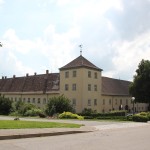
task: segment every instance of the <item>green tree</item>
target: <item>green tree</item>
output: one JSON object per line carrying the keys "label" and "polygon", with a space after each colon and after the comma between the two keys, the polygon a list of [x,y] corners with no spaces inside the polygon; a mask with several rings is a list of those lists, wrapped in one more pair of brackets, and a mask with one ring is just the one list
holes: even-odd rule
{"label": "green tree", "polygon": [[136,71],[136,75],[134,77],[133,82],[130,86],[129,90],[131,95],[135,97],[135,101],[138,102],[149,103],[150,105],[150,61],[148,60],[143,60],[139,63],[138,68]]}
{"label": "green tree", "polygon": [[2,43],[0,41],[0,47],[2,47]]}
{"label": "green tree", "polygon": [[7,115],[11,112],[12,108],[12,101],[8,99],[10,98],[7,98],[0,96],[0,114],[3,115]]}
{"label": "green tree", "polygon": [[49,99],[48,103],[47,103],[45,111],[47,115],[53,116],[55,113],[63,113],[65,111],[73,112],[73,108],[71,104],[70,105],[70,100],[62,95],[62,96],[57,97],[53,97]]}

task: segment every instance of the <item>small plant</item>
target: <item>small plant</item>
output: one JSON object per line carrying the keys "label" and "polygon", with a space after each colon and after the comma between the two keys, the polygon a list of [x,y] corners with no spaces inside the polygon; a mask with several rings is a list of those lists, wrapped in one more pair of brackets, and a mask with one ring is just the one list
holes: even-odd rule
{"label": "small plant", "polygon": [[133,115],[133,118],[132,116],[133,121],[140,122],[147,122],[148,121],[148,117],[147,116],[143,116],[139,114],[135,114],[137,115]]}
{"label": "small plant", "polygon": [[64,112],[62,113],[58,116],[60,119],[76,119],[83,120],[85,118],[76,114],[74,114],[70,112]]}

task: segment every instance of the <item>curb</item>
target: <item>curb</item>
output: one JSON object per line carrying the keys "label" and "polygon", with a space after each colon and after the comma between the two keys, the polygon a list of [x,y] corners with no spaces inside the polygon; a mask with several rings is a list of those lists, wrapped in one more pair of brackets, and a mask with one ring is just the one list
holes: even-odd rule
{"label": "curb", "polygon": [[84,133],[93,132],[91,131],[67,131],[63,132],[58,132],[44,133],[30,134],[24,134],[12,135],[0,136],[0,140],[4,140],[15,139],[28,138],[39,137],[54,136],[62,135],[71,134]]}

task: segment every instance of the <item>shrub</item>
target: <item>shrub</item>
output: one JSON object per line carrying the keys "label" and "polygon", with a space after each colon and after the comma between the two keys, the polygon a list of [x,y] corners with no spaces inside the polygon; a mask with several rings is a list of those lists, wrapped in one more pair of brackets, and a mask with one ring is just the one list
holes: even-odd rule
{"label": "shrub", "polygon": [[60,116],[57,116],[61,119],[76,119],[83,120],[85,118],[76,114],[74,114],[70,112],[64,112],[58,115]]}
{"label": "shrub", "polygon": [[41,112],[41,113],[38,114],[40,118],[46,118],[46,115],[45,114]]}
{"label": "shrub", "polygon": [[11,112],[12,108],[12,102],[13,101],[9,100],[9,98],[7,98],[0,96],[0,115],[7,115]]}
{"label": "shrub", "polygon": [[41,112],[42,114],[42,110],[36,108],[32,108],[32,109],[26,111],[24,115],[25,116],[38,116]]}
{"label": "shrub", "polygon": [[91,115],[93,112],[94,111],[90,108],[84,108],[81,114],[84,116],[91,116]]}
{"label": "shrub", "polygon": [[140,115],[145,116],[149,115],[148,114],[147,112],[141,112]]}
{"label": "shrub", "polygon": [[147,116],[143,116],[139,114],[135,114],[137,115],[133,115],[132,119],[133,117],[133,121],[140,122],[147,122],[148,121],[148,117]]}
{"label": "shrub", "polygon": [[50,99],[47,104],[46,107],[45,111],[47,115],[53,116],[54,114],[59,113],[63,113],[65,111],[73,112],[73,108],[70,102],[70,100],[62,95],[63,96],[54,97],[50,98]]}
{"label": "shrub", "polygon": [[95,119],[91,116],[84,116],[84,119]]}

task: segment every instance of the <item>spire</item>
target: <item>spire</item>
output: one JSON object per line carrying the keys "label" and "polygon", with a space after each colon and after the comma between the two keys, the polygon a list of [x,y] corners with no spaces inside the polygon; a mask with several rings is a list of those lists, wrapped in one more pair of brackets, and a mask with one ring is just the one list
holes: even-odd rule
{"label": "spire", "polygon": [[80,56],[82,56],[82,44],[79,45],[80,49]]}

